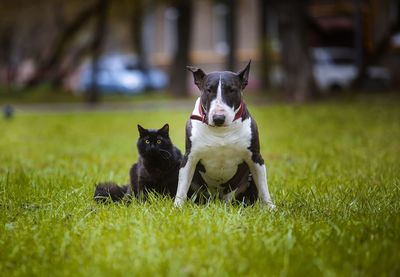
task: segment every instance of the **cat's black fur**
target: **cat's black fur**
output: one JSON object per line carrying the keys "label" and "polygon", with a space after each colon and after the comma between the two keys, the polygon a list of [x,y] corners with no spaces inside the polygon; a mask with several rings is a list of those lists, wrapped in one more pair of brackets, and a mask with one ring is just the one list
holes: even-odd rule
{"label": "cat's black fur", "polygon": [[179,149],[174,146],[169,136],[169,125],[165,124],[162,128],[158,130],[146,129],[138,125],[139,137],[137,144],[139,155],[139,160],[130,168],[130,185],[119,186],[111,182],[99,183],[96,187],[94,195],[94,199],[99,202],[103,202],[110,198],[114,201],[119,201],[124,199],[128,199],[133,196],[146,199],[148,192],[153,192],[174,197],[176,193],[180,166],[182,155]]}

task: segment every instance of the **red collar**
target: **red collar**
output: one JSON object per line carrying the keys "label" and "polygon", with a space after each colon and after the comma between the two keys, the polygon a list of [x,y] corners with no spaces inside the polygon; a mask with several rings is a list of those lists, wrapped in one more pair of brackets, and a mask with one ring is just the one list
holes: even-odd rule
{"label": "red collar", "polygon": [[[208,125],[208,121],[205,109],[201,103],[199,103],[199,110],[198,108],[199,115],[195,114],[190,115],[190,119],[194,120],[198,120]],[[234,121],[242,117],[243,113],[245,109],[245,104],[242,100],[233,120]]]}

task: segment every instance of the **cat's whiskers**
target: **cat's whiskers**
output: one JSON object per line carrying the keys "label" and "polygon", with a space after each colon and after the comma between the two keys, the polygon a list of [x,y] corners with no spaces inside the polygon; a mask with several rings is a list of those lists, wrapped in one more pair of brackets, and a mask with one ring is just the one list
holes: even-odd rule
{"label": "cat's whiskers", "polygon": [[[168,152],[168,151],[161,149],[159,149],[160,153],[160,156],[166,160],[167,160],[172,156],[171,153]],[[168,156],[166,157],[162,154],[166,153]]]}

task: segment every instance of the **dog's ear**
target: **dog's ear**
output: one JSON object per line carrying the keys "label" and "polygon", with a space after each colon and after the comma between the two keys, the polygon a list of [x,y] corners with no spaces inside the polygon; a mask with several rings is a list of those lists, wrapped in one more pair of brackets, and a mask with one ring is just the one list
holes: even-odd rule
{"label": "dog's ear", "polygon": [[251,60],[250,60],[244,69],[243,69],[237,73],[237,74],[241,80],[242,83],[241,88],[242,90],[247,86],[248,82],[249,73],[250,69]]}
{"label": "dog's ear", "polygon": [[147,130],[140,125],[139,124],[137,125],[140,136],[141,137],[145,136],[147,134]]}
{"label": "dog's ear", "polygon": [[194,81],[194,82],[199,89],[201,89],[202,83],[206,75],[202,69],[195,67],[191,66],[187,66],[186,68],[193,73]]}
{"label": "dog's ear", "polygon": [[166,135],[167,137],[169,134],[169,125],[168,123],[166,124],[160,129],[159,128],[159,133],[162,133]]}

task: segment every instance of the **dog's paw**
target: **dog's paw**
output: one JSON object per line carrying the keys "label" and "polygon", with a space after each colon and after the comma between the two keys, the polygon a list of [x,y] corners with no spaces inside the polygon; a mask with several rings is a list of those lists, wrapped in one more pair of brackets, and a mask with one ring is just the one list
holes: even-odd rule
{"label": "dog's paw", "polygon": [[174,203],[174,207],[177,208],[182,208],[183,204],[185,203],[185,199],[179,198],[181,197],[176,197]]}
{"label": "dog's paw", "polygon": [[276,206],[272,203],[268,203],[267,206],[268,207],[270,211],[276,211]]}
{"label": "dog's paw", "polygon": [[276,211],[276,206],[270,201],[264,201],[266,202],[262,202],[263,206],[267,209],[271,211]]}

